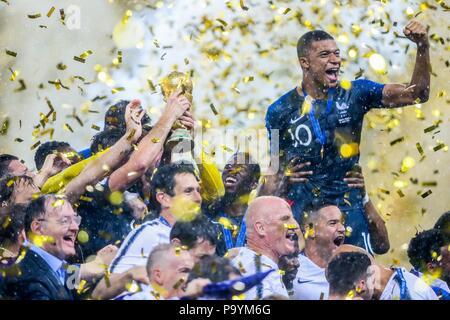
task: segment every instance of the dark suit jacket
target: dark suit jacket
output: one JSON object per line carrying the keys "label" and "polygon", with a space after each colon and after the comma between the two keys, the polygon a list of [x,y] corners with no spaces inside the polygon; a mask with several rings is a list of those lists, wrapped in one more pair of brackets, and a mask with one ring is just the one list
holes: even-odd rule
{"label": "dark suit jacket", "polygon": [[57,275],[44,260],[38,254],[31,250],[28,250],[23,260],[19,262],[18,266],[21,272],[21,275],[5,278],[5,295],[11,299],[38,300],[73,300],[74,298],[72,292],[63,285],[61,283]]}

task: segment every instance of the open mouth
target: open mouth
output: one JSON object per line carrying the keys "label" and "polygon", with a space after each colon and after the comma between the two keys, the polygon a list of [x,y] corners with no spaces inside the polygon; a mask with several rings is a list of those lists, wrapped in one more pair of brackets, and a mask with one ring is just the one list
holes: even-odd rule
{"label": "open mouth", "polygon": [[298,236],[293,229],[289,229],[288,231],[287,229],[286,235],[286,239],[287,239],[294,242],[298,240]]}
{"label": "open mouth", "polygon": [[63,240],[65,244],[70,246],[73,247],[75,242],[75,237],[76,239],[75,235],[67,235],[63,237]]}
{"label": "open mouth", "polygon": [[229,186],[233,186],[237,183],[237,179],[236,178],[232,176],[229,176],[225,179],[224,184],[226,187]]}
{"label": "open mouth", "polygon": [[333,242],[337,247],[338,247],[343,244],[345,239],[344,236],[339,236],[335,238]]}
{"label": "open mouth", "polygon": [[330,68],[325,71],[327,79],[332,83],[338,82],[336,81],[338,80],[339,68],[337,67],[333,67],[335,68]]}

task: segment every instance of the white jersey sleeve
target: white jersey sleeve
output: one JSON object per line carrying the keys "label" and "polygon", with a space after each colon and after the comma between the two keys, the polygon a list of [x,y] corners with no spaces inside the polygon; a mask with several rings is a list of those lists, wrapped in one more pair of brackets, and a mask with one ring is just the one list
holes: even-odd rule
{"label": "white jersey sleeve", "polygon": [[110,273],[121,273],[126,271],[135,266],[146,266],[147,260],[150,253],[157,245],[170,242],[170,234],[171,228],[163,223],[158,218],[143,224],[129,233],[121,245],[116,256],[111,263],[110,268]]}
{"label": "white jersey sleeve", "polygon": [[[263,298],[272,295],[281,295],[288,298],[289,296],[287,291],[283,283],[281,274],[280,273],[277,264],[266,256],[261,256],[261,272],[267,271],[271,269],[275,269],[262,281],[261,295]],[[245,276],[251,275],[257,273],[255,259],[256,253],[246,247],[239,248],[239,252],[236,257],[232,259],[231,264],[240,270],[242,275]],[[257,286],[245,292],[245,300],[252,300],[257,299]]]}
{"label": "white jersey sleeve", "polygon": [[[406,285],[412,300],[438,300],[437,296],[431,287],[427,285],[425,281],[403,268],[401,268],[406,281]],[[400,300],[400,287],[398,283],[395,279],[395,271],[387,283],[381,295],[380,300]]]}

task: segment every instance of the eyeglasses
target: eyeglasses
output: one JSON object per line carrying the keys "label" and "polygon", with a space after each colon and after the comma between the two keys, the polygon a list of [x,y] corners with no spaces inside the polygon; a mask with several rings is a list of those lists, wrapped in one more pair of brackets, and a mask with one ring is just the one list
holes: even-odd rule
{"label": "eyeglasses", "polygon": [[[77,215],[75,216],[67,216],[62,218],[58,220],[53,220],[58,224],[64,227],[69,227],[72,223],[73,221],[78,227],[81,223],[81,219],[82,220],[81,216]],[[52,220],[44,219],[38,219],[38,221],[52,221]]]}

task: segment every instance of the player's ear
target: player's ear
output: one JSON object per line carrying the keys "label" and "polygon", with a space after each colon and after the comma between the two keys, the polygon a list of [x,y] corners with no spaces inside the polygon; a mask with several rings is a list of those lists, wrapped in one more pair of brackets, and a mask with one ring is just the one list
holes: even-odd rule
{"label": "player's ear", "polygon": [[254,228],[257,234],[260,235],[264,235],[266,234],[264,224],[262,222],[258,221],[254,224]]}
{"label": "player's ear", "polygon": [[309,61],[306,57],[300,57],[299,60],[300,65],[303,70],[308,70],[310,66]]}
{"label": "player's ear", "polygon": [[181,245],[181,241],[177,238],[175,238],[171,240],[171,244],[176,245],[174,246],[179,246]]}

